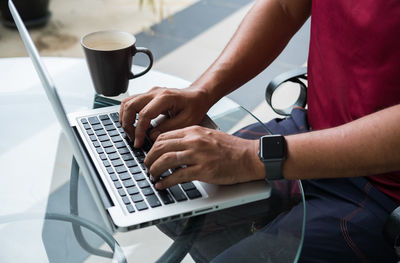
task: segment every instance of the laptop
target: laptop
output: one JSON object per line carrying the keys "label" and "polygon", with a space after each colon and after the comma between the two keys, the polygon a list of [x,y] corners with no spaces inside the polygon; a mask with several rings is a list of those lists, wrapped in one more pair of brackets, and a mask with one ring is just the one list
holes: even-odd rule
{"label": "laptop", "polygon": [[[142,149],[135,149],[125,134],[118,120],[119,106],[115,106],[81,112],[74,113],[67,116],[56,89],[43,63],[35,46],[12,1],[9,0],[9,7],[19,32],[42,83],[44,89],[63,131],[71,144],[75,158],[106,224],[113,229],[120,231],[126,231],[207,213],[264,199],[270,197],[271,187],[264,181],[251,182],[227,186],[219,186],[196,181],[179,184],[162,191],[156,190],[150,178],[150,174],[142,161],[153,144],[148,137]],[[173,171],[166,171],[162,177],[169,176]],[[152,121],[152,125],[157,125],[158,119]]]}

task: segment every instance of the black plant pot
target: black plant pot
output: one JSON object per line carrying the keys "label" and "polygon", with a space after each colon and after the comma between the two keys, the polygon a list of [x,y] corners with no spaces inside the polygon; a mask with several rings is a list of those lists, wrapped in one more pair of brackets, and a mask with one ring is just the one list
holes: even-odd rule
{"label": "black plant pot", "polygon": [[[45,25],[48,21],[51,15],[48,8],[49,6],[49,0],[12,0],[17,9],[22,19],[27,27],[36,27]],[[2,16],[2,21],[5,26],[10,27],[14,27],[15,29],[15,24],[8,7],[8,0],[0,0],[0,8]]]}

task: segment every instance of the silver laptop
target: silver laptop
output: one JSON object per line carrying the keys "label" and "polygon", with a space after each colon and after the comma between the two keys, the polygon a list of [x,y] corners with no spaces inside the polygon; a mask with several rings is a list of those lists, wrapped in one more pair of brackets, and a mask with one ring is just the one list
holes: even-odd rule
{"label": "silver laptop", "polygon": [[[151,146],[151,142],[148,138],[142,149],[135,149],[126,137],[118,119],[119,106],[115,106],[71,114],[67,116],[56,89],[46,69],[41,61],[39,54],[13,3],[9,0],[9,7],[20,34],[37,72],[50,102],[63,130],[72,146],[74,155],[107,225],[120,231],[125,231],[178,219],[185,218],[268,198],[271,191],[270,186],[264,181],[246,183],[229,186],[218,186],[197,181],[189,182],[174,186],[162,191],[156,190],[153,184],[149,179],[149,174],[143,162],[147,152]],[[172,171],[167,171],[162,176],[169,176]],[[153,121],[153,125],[157,125],[157,123]]]}

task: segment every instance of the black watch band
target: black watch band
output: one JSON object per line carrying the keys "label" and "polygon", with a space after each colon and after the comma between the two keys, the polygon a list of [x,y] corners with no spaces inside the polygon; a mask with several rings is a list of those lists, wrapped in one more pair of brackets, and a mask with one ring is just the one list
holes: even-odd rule
{"label": "black watch band", "polygon": [[265,169],[265,179],[266,181],[273,180],[277,180],[282,179],[284,178],[282,174],[282,168],[283,160],[277,160],[275,161],[263,161],[263,162]]}
{"label": "black watch band", "polygon": [[263,163],[265,168],[265,180],[276,180],[283,179],[282,168],[283,163],[286,158],[286,141],[283,135],[265,135],[260,138],[259,145],[259,152],[258,154],[260,159]]}

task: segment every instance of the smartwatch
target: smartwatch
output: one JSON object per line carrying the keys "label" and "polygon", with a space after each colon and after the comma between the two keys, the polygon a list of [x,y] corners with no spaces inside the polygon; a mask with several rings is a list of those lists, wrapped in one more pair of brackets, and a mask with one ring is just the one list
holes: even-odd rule
{"label": "smartwatch", "polygon": [[264,135],[259,140],[259,150],[258,154],[260,159],[263,163],[265,168],[265,181],[283,179],[282,170],[282,165],[286,157],[286,141],[283,135]]}

